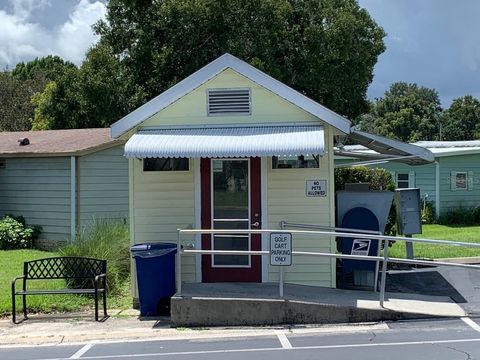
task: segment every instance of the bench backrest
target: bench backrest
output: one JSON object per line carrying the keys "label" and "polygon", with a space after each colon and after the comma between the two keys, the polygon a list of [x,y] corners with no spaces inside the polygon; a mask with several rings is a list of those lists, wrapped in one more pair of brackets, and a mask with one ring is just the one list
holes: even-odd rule
{"label": "bench backrest", "polygon": [[24,264],[24,274],[26,279],[82,279],[93,278],[98,275],[105,273],[107,265],[106,260],[102,260],[82,257],[52,257],[26,262]]}

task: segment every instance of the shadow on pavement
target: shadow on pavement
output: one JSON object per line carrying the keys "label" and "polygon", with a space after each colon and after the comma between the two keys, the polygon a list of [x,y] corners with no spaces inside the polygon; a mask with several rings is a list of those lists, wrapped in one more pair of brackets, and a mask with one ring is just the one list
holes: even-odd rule
{"label": "shadow on pavement", "polygon": [[447,296],[457,303],[466,303],[467,301],[456,289],[453,285],[449,282],[435,269],[419,269],[421,270],[399,271],[390,271],[387,276],[386,289],[387,292],[412,293],[435,296]]}

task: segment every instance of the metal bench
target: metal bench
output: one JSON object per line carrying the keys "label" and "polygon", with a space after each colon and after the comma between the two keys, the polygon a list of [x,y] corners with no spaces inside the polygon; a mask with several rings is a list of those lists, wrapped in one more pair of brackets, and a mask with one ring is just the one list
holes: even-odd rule
{"label": "metal bench", "polygon": [[[23,304],[23,311],[24,319],[27,319],[27,310],[26,295],[71,294],[93,294],[95,301],[95,321],[99,321],[98,311],[99,303],[98,295],[101,293],[103,298],[103,309],[104,315],[103,319],[107,319],[106,289],[107,261],[103,260],[81,257],[54,257],[25,262],[24,265],[23,275],[15,278],[12,282],[12,320],[16,325],[16,296],[22,296]],[[53,280],[55,279],[63,279],[71,281],[74,287],[56,290],[27,290],[27,280]],[[22,290],[16,291],[16,281],[22,279]],[[89,284],[94,286],[89,288]]]}

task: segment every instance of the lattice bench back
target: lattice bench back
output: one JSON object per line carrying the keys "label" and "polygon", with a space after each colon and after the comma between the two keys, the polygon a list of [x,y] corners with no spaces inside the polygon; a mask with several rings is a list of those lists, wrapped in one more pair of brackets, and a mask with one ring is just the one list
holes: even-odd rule
{"label": "lattice bench back", "polygon": [[93,278],[98,275],[106,273],[107,260],[102,260],[90,258],[78,257],[54,257],[25,262],[24,265],[24,274],[27,279],[82,279]]}

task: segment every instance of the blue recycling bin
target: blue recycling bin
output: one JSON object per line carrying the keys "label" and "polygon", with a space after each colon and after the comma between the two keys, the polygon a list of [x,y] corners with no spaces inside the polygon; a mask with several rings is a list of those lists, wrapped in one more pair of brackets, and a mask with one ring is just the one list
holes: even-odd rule
{"label": "blue recycling bin", "polygon": [[175,277],[175,262],[177,245],[173,243],[144,243],[133,245],[130,249],[136,264],[137,280],[141,316],[148,316],[169,315],[170,305],[170,299],[174,294],[176,290]]}

